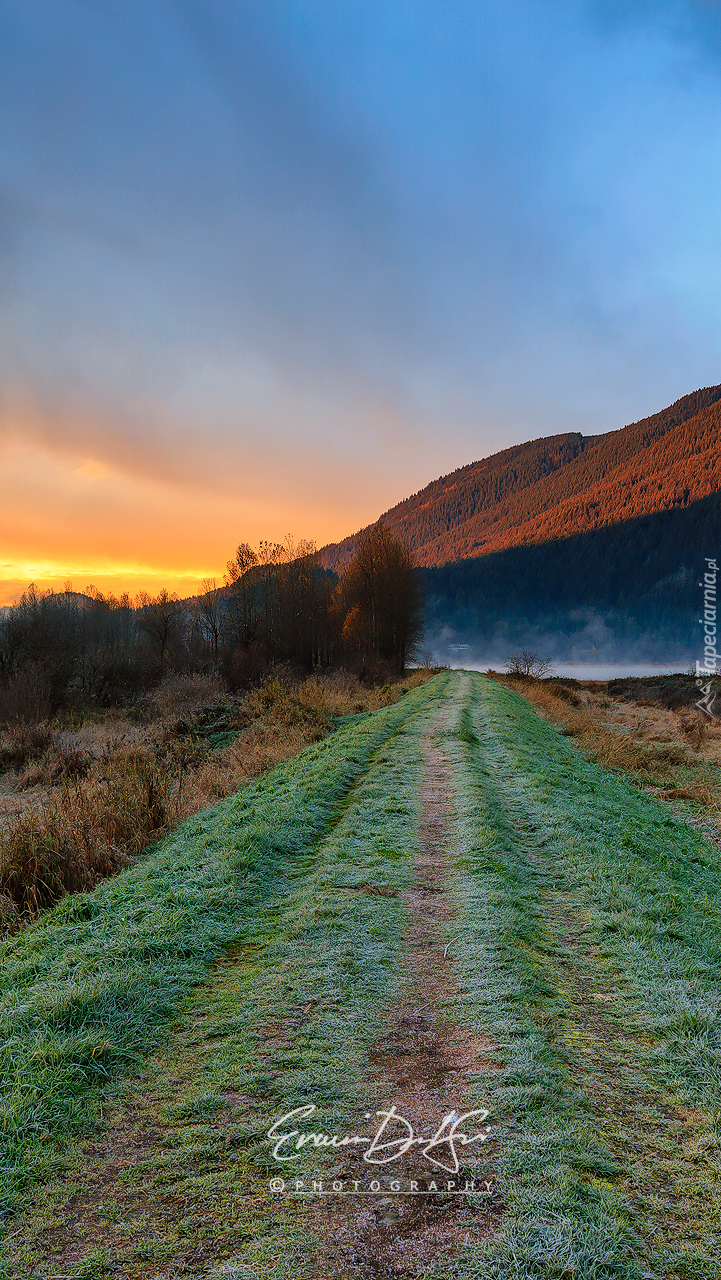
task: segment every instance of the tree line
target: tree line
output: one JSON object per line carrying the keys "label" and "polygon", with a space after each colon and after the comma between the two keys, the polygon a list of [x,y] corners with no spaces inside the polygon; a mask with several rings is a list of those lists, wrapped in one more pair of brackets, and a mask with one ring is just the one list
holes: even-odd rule
{"label": "tree line", "polygon": [[242,542],[227,564],[223,582],[208,578],[197,596],[184,601],[162,588],[156,596],[142,591],[135,599],[104,593],[90,586],[86,592],[39,590],[32,584],[17,603],[0,612],[0,720],[39,719],[71,706],[130,704],[170,671],[218,670],[233,689],[261,678],[272,667],[286,663],[300,672],[343,665],[367,680],[377,680],[402,671],[415,652],[423,631],[420,579],[406,546],[380,522],[363,536],[352,561],[339,576],[322,566],[313,542],[260,543],[257,550]]}

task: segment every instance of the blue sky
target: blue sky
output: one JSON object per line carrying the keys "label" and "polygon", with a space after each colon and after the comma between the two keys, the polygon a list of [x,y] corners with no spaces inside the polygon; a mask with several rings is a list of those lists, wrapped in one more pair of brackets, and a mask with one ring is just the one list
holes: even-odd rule
{"label": "blue sky", "polygon": [[0,523],[6,582],[68,574],[216,573],[239,539],[342,536],[441,473],[517,441],[567,430],[604,432],[652,412],[698,386],[721,381],[721,5],[708,3],[640,3],[297,0],[293,3],[6,1],[0,10],[0,458],[10,502]]}

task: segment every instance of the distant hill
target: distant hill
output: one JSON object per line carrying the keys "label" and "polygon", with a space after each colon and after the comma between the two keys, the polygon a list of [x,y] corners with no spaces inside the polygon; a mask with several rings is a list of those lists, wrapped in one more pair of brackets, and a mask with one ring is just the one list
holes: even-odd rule
{"label": "distant hill", "polygon": [[[381,517],[416,552],[427,596],[427,644],[440,656],[452,656],[454,644],[468,645],[462,660],[503,660],[514,648],[530,646],[559,661],[672,662],[685,666],[702,656],[697,619],[700,604],[698,582],[705,556],[721,554],[721,389],[720,385],[693,392],[653,416],[605,435],[562,434],[519,445],[440,478]],[[340,569],[352,556],[358,533],[321,551],[323,564]]]}
{"label": "distant hill", "polygon": [[[691,393],[659,413],[611,433],[587,437],[573,432],[520,444],[439,478],[380,517],[414,552],[420,566],[438,566],[519,545],[536,544],[565,538],[658,511],[684,507],[715,492],[721,484],[721,384]],[[340,570],[353,555],[357,534],[321,549],[323,565]]]}

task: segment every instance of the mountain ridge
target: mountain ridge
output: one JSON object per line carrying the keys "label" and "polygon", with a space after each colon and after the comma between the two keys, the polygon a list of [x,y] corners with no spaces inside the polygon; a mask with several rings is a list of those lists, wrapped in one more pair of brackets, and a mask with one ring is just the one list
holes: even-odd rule
{"label": "mountain ridge", "polygon": [[[612,432],[585,437],[578,431],[540,438],[517,445],[448,473],[399,503],[379,518],[411,548],[420,567],[438,567],[518,546],[551,542],[660,511],[687,506],[718,491],[721,474],[721,384],[690,392],[661,411]],[[339,571],[349,562],[362,531],[320,549],[321,564]]]}

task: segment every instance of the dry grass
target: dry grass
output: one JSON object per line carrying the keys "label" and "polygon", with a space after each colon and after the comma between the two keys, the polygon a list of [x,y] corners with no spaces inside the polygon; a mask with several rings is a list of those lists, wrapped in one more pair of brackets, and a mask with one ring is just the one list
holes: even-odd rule
{"label": "dry grass", "polygon": [[[496,677],[509,687],[527,699],[549,720],[569,736],[577,739],[579,746],[588,751],[605,767],[634,772],[645,772],[648,768],[648,757],[641,749],[634,736],[612,733],[590,709],[586,701],[582,701],[580,695],[576,694],[579,705],[572,705],[564,686],[546,685],[533,681],[520,681],[502,677]],[[558,688],[564,689],[564,693],[559,695]]]}
{"label": "dry grass", "polygon": [[713,806],[714,798],[709,787],[697,782],[684,787],[673,787],[661,790],[660,795],[665,799],[691,800],[706,806]]}
{"label": "dry grass", "polygon": [[[587,681],[578,689],[553,682],[519,681],[493,673],[495,677],[531,702],[541,715],[574,739],[583,752],[603,765],[632,775],[650,792],[669,802],[690,802],[704,808],[704,829],[717,834],[712,838],[721,838],[721,787],[718,782],[721,762],[721,724],[688,707],[670,708],[653,699],[635,700],[618,696],[608,698],[604,684]],[[686,811],[690,821],[695,822],[692,811]]]}
{"label": "dry grass", "polygon": [[[368,689],[344,671],[299,682],[282,673],[238,699],[226,698],[220,681],[212,676],[171,677],[154,693],[155,718],[145,727],[112,716],[72,732],[48,724],[12,726],[5,736],[4,761],[12,767],[3,777],[2,826],[0,830],[0,928],[16,929],[68,892],[85,891],[123,866],[175,825],[329,733],[336,719],[386,706],[431,677],[432,671],[416,671],[397,684]],[[222,724],[229,742],[216,750],[202,736],[209,722]]]}
{"label": "dry grass", "polygon": [[222,680],[216,673],[184,675],[172,674],[162,680],[153,693],[151,701],[160,717],[185,716],[193,716],[202,708],[219,702],[223,697],[225,690]]}

